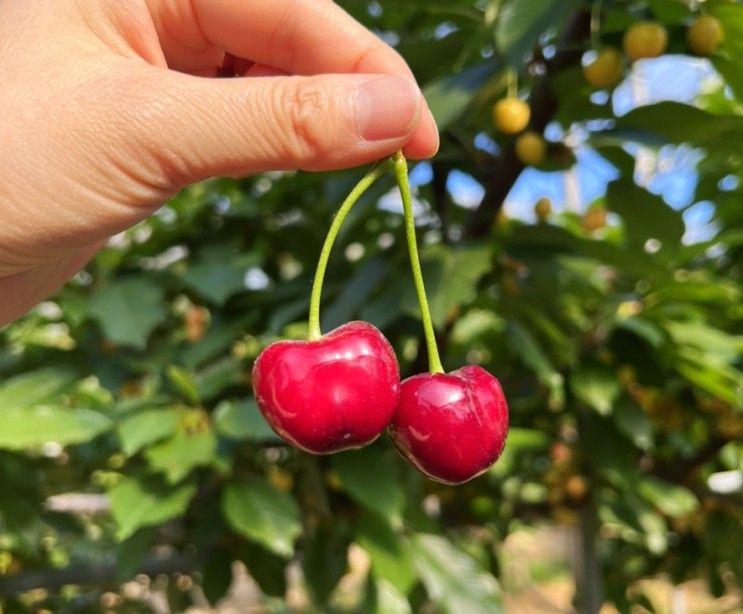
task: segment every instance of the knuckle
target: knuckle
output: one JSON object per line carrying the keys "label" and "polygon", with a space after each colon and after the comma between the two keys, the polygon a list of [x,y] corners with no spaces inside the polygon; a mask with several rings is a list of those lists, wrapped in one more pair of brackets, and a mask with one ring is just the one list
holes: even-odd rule
{"label": "knuckle", "polygon": [[297,82],[282,90],[278,106],[282,111],[285,147],[287,156],[299,162],[315,159],[324,153],[324,143],[323,132],[327,129],[325,120],[332,102],[328,93],[311,82]]}

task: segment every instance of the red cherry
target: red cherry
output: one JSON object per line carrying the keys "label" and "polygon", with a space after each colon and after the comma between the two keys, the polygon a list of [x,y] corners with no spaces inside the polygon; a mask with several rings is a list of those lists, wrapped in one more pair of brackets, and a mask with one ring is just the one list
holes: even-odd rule
{"label": "red cherry", "polygon": [[378,329],[368,323],[358,321],[345,324],[316,340],[281,341],[268,346],[259,356],[254,365],[252,380],[257,403],[266,420],[277,433],[296,446],[314,454],[325,454],[364,446],[376,439],[389,423],[399,400],[400,384],[398,363],[391,345]]}
{"label": "red cherry", "polygon": [[402,381],[400,403],[389,430],[393,442],[398,451],[421,471],[433,479],[448,484],[462,483],[482,473],[496,461],[503,449],[508,429],[508,412],[507,403],[498,380],[479,366],[466,366],[448,374],[438,373],[416,375]]}

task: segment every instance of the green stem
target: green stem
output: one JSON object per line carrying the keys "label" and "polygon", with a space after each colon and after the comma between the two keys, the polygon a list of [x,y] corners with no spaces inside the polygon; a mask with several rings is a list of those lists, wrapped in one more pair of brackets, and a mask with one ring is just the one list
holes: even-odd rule
{"label": "green stem", "polygon": [[509,67],[507,77],[507,98],[518,98],[518,76],[514,69],[510,68]]}
{"label": "green stem", "polygon": [[602,11],[603,7],[602,6],[603,0],[594,0],[591,8],[590,29],[591,45],[594,51],[598,51],[600,44],[600,31]]}
{"label": "green stem", "polygon": [[415,287],[419,303],[428,352],[430,373],[444,373],[440,359],[433,326],[425,289],[417,246],[412,197],[408,178],[407,163],[401,152],[396,152],[392,158],[395,176],[402,199],[408,248]]}
{"label": "green stem", "polygon": [[391,167],[389,159],[379,162],[363,177],[351,191],[342,204],[334,218],[324,242],[318,262],[311,292],[309,315],[308,340],[315,340],[322,336],[320,324],[320,305],[323,282],[330,254],[337,235],[349,212],[366,190],[385,172]]}

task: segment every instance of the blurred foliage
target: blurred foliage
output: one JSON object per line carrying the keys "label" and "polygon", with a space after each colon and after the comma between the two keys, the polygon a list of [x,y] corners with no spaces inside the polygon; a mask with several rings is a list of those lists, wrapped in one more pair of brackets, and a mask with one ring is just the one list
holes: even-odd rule
{"label": "blurred foliage", "polygon": [[[581,54],[591,47],[591,3],[579,1],[349,0],[343,7],[398,48],[418,76],[442,130],[442,145],[429,180],[417,186],[425,274],[446,367],[478,362],[501,379],[510,402],[512,428],[503,458],[487,474],[459,488],[428,482],[397,456],[384,436],[367,450],[313,458],[278,441],[258,412],[250,388],[251,363],[267,343],[304,334],[314,263],[335,208],[361,173],[271,173],[238,181],[217,179],[187,188],[151,218],[116,238],[58,295],[0,333],[0,591],[10,609],[76,607],[93,588],[79,577],[73,590],[12,596],[16,579],[33,570],[60,570],[83,564],[115,564],[119,574],[96,585],[128,579],[157,553],[190,558],[212,603],[229,587],[231,561],[243,560],[273,609],[283,610],[286,565],[298,563],[311,610],[412,612],[432,601],[442,613],[499,612],[499,546],[512,530],[546,521],[595,528],[594,580],[621,612],[643,597],[626,588],[639,578],[665,573],[675,582],[705,576],[714,595],[743,582],[741,489],[712,489],[710,475],[743,470],[743,312],[742,305],[743,201],[743,5],[723,0],[708,0],[703,9],[720,18],[728,36],[711,63],[721,76],[693,105],[657,102],[616,118],[610,96],[596,96],[580,75]],[[380,326],[396,348],[403,376],[424,370],[426,357],[403,241],[400,208],[375,206],[394,186],[388,177],[366,194],[343,230],[328,275],[322,312],[325,330],[356,317]],[[489,108],[505,91],[507,70],[518,72],[521,92],[533,105],[533,128],[558,125],[617,168],[617,177],[586,212],[550,212],[534,225],[502,215],[502,201],[523,168],[513,155],[513,139],[493,132]],[[695,201],[713,205],[712,237],[685,244],[683,211],[670,206],[637,177],[635,155],[672,151],[677,145],[699,151]],[[691,4],[676,0],[604,0],[602,21],[594,19],[593,40],[618,46],[627,24],[646,17],[662,21],[670,33],[670,53],[683,54]],[[353,542],[369,555],[372,569],[354,604],[339,598],[338,582],[348,571],[348,548]],[[446,182],[453,171],[466,172],[485,187],[485,196],[477,211],[456,205]],[[67,493],[107,495],[103,509],[71,513],[49,506],[50,497]],[[576,161],[566,144],[551,142],[542,170],[559,173]]]}

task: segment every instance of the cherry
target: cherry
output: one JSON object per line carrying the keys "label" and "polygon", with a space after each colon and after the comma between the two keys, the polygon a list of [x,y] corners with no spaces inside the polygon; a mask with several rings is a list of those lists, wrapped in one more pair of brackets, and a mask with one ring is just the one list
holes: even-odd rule
{"label": "cherry", "polygon": [[713,54],[724,38],[724,31],[722,25],[719,20],[712,16],[708,15],[702,15],[695,19],[688,28],[686,36],[689,47],[696,54],[702,56],[709,56]]}
{"label": "cherry", "polygon": [[433,324],[425,290],[416,241],[412,197],[404,158],[397,154],[393,158],[393,167],[402,199],[406,234],[414,284],[419,303],[429,359],[429,373],[412,376],[401,384],[400,402],[390,425],[389,432],[394,445],[401,455],[432,479],[451,484],[464,482],[485,471],[501,455],[508,430],[508,413],[507,404],[498,380],[479,366],[467,366],[447,374],[443,370],[438,351]]}
{"label": "cherry", "polygon": [[311,453],[325,454],[367,445],[379,436],[389,422],[399,399],[400,381],[398,364],[391,345],[378,329],[366,322],[349,322],[322,336],[320,325],[320,307],[322,286],[332,246],[345,219],[353,206],[363,194],[392,164],[389,160],[375,165],[351,191],[339,209],[331,225],[321,251],[311,292],[307,340],[285,340],[269,345],[258,357],[253,368],[252,382],[257,404],[270,426],[280,435],[293,444]]}
{"label": "cherry", "polygon": [[599,89],[606,89],[611,88],[621,81],[623,74],[622,56],[618,50],[611,48],[606,48],[598,53],[593,61],[583,67],[583,75],[587,82],[592,86]]}
{"label": "cherry", "polygon": [[399,405],[389,429],[390,436],[397,450],[422,472],[435,480],[449,484],[462,483],[482,473],[496,461],[503,450],[508,429],[508,408],[499,381],[479,366],[466,366],[448,374],[440,373],[418,374],[403,381]]}
{"label": "cherry", "polygon": [[299,448],[315,454],[325,454],[367,445],[377,438],[390,422],[400,395],[400,381],[397,361],[391,345],[378,329],[369,323],[356,321],[345,324],[317,339],[279,341],[267,347],[255,362],[252,381],[258,406],[270,426],[281,436]]}
{"label": "cherry", "polygon": [[539,134],[531,130],[523,133],[516,138],[514,146],[517,158],[524,164],[528,166],[537,166],[542,163],[545,157],[547,149],[547,145],[543,137]]}
{"label": "cherry", "polygon": [[529,122],[531,113],[529,105],[524,101],[514,97],[507,97],[501,99],[495,103],[492,109],[492,115],[493,121],[497,129],[505,134],[516,134],[525,129]]}
{"label": "cherry", "polygon": [[546,221],[549,217],[552,211],[552,204],[549,198],[545,197],[540,197],[535,204],[534,209],[535,214],[539,221],[542,222]]}
{"label": "cherry", "polygon": [[581,225],[584,231],[589,232],[593,232],[606,226],[608,213],[604,207],[600,206],[594,206],[585,212],[585,213],[581,219]]}
{"label": "cherry", "polygon": [[633,61],[644,58],[653,58],[662,55],[665,51],[667,46],[668,38],[666,29],[660,23],[649,21],[634,23],[628,28],[623,37],[623,46],[625,53],[629,59]]}

